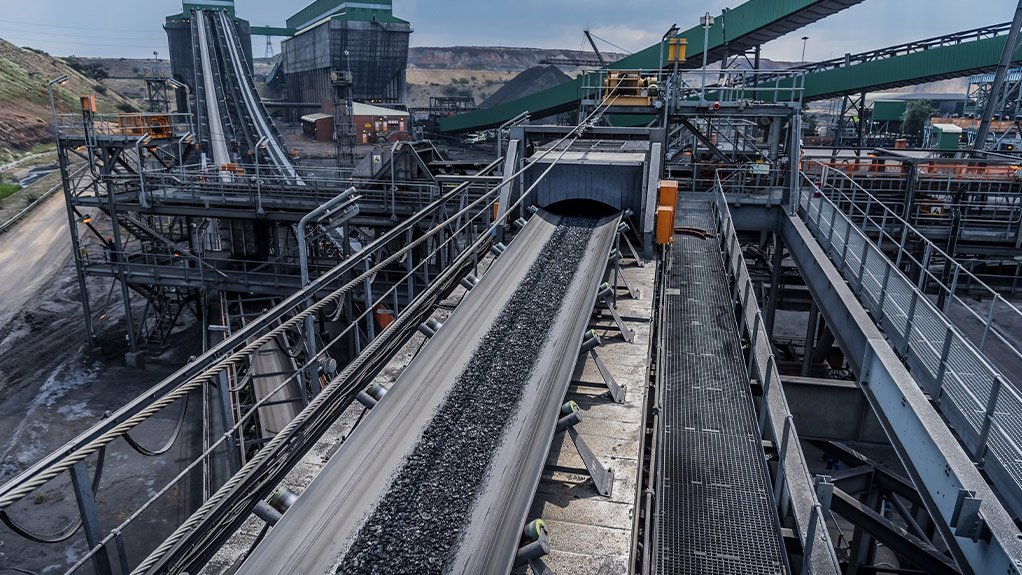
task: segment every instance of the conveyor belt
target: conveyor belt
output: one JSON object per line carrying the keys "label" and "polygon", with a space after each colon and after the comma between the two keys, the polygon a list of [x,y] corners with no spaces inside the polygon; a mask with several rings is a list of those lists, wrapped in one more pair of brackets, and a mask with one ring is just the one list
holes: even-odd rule
{"label": "conveyor belt", "polygon": [[[779,527],[773,507],[768,474],[750,394],[750,386],[717,239],[701,239],[691,235],[676,235],[666,287],[663,323],[666,336],[662,399],[662,431],[656,511],[656,556],[657,574],[696,573],[709,575],[774,574],[786,572]],[[679,207],[678,226],[713,230],[710,200],[683,198]]]}
{"label": "conveyor belt", "polygon": [[540,211],[498,259],[374,409],[241,568],[240,573],[508,573],[525,519],[549,449],[562,399],[566,391],[620,217],[597,219],[563,218]]}

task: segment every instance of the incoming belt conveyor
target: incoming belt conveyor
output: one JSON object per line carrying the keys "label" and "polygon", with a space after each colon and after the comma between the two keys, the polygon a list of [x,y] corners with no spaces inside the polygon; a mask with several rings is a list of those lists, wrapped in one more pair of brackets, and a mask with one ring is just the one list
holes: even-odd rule
{"label": "incoming belt conveyor", "polygon": [[[667,280],[662,321],[665,337],[660,442],[663,452],[658,458],[659,481],[655,511],[656,573],[752,574],[773,575],[788,572],[763,449],[756,421],[748,374],[717,239],[682,234],[675,237]],[[710,199],[684,197],[680,205],[677,225],[704,230],[714,229]]]}
{"label": "incoming belt conveyor", "polygon": [[508,573],[513,563],[526,515],[548,453],[561,406],[604,272],[620,216],[597,219],[558,216],[541,210],[497,260],[387,393],[240,569],[239,573]]}

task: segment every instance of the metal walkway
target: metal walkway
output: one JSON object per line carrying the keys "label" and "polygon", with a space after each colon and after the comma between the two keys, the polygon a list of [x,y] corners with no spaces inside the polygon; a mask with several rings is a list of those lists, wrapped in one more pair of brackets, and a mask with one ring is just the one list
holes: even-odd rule
{"label": "metal walkway", "polygon": [[[774,574],[787,572],[781,547],[782,540],[776,516],[745,363],[719,246],[713,238],[702,239],[691,235],[676,236],[666,288],[663,319],[666,338],[662,409],[663,424],[656,520],[658,573],[748,574]],[[683,198],[679,206],[678,225],[706,230],[714,229],[710,198]]]}

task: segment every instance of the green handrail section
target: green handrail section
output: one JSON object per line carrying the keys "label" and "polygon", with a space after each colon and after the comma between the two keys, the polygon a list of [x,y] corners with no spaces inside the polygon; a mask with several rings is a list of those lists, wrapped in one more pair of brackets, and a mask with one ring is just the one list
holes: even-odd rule
{"label": "green handrail section", "polygon": [[[720,59],[727,50],[735,53],[780,37],[789,32],[827,17],[865,0],[750,0],[718,17],[709,32],[708,56],[711,61]],[[585,79],[581,77],[574,80],[498,106],[442,119],[439,125],[442,131],[455,133],[498,126],[523,112],[529,112],[534,119],[576,109]],[[606,66],[610,69],[654,69],[660,66],[660,43]],[[695,68],[701,65],[704,46],[704,30],[700,25],[678,34],[686,39],[688,60],[684,68]]]}

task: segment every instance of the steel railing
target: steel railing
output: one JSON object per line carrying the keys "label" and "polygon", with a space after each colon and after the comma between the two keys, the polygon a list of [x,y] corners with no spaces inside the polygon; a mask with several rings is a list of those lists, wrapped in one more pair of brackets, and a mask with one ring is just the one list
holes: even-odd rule
{"label": "steel railing", "polygon": [[[915,278],[919,289],[937,298],[944,316],[963,317],[964,321],[975,322],[981,333],[969,337],[981,353],[991,351],[990,346],[998,345],[1008,349],[1011,356],[1022,365],[1022,352],[1018,348],[1019,343],[1012,336],[1016,326],[1022,324],[1022,310],[1007,300],[970,270],[939,247],[910,222],[905,221],[900,214],[844,173],[825,166],[817,178],[802,176],[812,187],[835,202],[849,218],[862,224],[884,252],[889,253],[897,266],[907,268],[908,274]],[[989,302],[982,308],[976,309],[980,302]]]}
{"label": "steel railing", "polygon": [[186,113],[144,113],[129,112],[109,114],[92,114],[88,122],[82,114],[57,114],[55,127],[61,136],[73,136],[84,137],[90,134],[96,135],[119,136],[138,138],[147,135],[153,139],[180,137],[192,131],[191,115]]}
{"label": "steel railing", "polygon": [[[678,103],[701,99],[723,103],[746,101],[781,102],[801,102],[804,89],[804,73],[796,70],[791,71],[789,75],[766,81],[759,71],[738,68],[681,70],[674,72],[656,68],[627,70],[621,69],[603,69],[584,75],[580,91],[584,98],[613,103],[614,98],[624,98],[669,95],[673,102]],[[651,88],[647,85],[640,86],[620,80],[626,74],[633,80],[641,78],[655,80],[656,88]]]}
{"label": "steel railing", "polygon": [[[799,191],[798,214],[899,354],[911,366],[914,378],[929,391],[943,415],[976,462],[980,463],[1017,514],[1022,507],[1022,395],[1003,374],[1015,372],[996,368],[984,353],[997,341],[1009,357],[998,362],[1003,366],[1022,358],[1006,331],[996,325],[1002,314],[1018,320],[1022,313],[973,276],[974,285],[983,286],[992,303],[986,316],[973,311],[956,293],[955,284],[970,273],[883,204],[849,180],[857,192],[854,198],[848,189],[819,184],[803,174],[804,187]],[[946,286],[930,265],[940,258],[952,271],[952,284]],[[943,298],[945,311],[955,302],[970,314],[954,321],[937,305]],[[909,235],[921,246],[922,256],[906,247]],[[896,235],[888,231],[890,222],[897,221],[902,231]]]}

